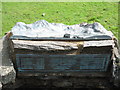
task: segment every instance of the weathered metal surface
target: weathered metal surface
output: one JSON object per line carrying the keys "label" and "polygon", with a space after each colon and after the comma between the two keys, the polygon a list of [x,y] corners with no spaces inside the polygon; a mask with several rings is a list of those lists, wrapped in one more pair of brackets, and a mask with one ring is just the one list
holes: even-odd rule
{"label": "weathered metal surface", "polygon": [[102,47],[84,47],[81,51],[80,53],[85,54],[110,54],[111,56],[112,52],[112,46],[104,46]]}
{"label": "weathered metal surface", "polygon": [[[70,84],[69,81],[71,82],[75,81],[78,82],[73,84],[81,83],[86,82],[90,83],[91,85],[90,77],[92,81],[94,79],[98,79],[98,83],[103,77],[108,79],[112,77],[111,70],[111,66],[115,67],[113,70],[116,73],[115,70],[114,69],[116,68],[115,65],[111,65],[113,57],[111,57],[113,53],[114,54],[116,59],[114,60],[116,65],[119,63],[116,64],[117,59],[119,59],[119,54],[118,49],[114,47],[118,45],[113,43],[115,43],[112,38],[112,33],[111,35],[107,34],[110,33],[106,30],[104,34],[104,29],[102,30],[98,27],[93,26],[96,25],[100,25],[96,23],[94,23],[92,28],[90,24],[87,24],[79,27],[87,28],[89,28],[82,31],[88,35],[88,37],[83,35],[82,38],[80,35],[64,34],[60,36],[60,37],[56,35],[55,37],[41,37],[43,36],[30,37],[28,37],[32,35],[25,36],[19,35],[17,36],[13,35],[10,39],[9,41],[9,37],[13,34],[11,33],[7,33],[4,42],[1,42],[5,44],[5,45],[2,49],[2,54],[0,54],[2,57],[4,66],[0,67],[0,74],[3,78],[0,78],[0,84],[6,84],[10,82],[14,82],[16,74],[14,70],[13,66],[11,62],[11,58],[12,58],[14,65],[15,69],[18,70],[17,75],[19,77],[21,76],[25,78],[25,76],[34,76],[41,79],[46,80],[54,79],[57,77],[64,77],[68,79],[67,84],[68,85]],[[85,80],[77,80],[79,81],[74,80],[70,80],[70,76],[71,77],[79,78],[85,78]],[[95,30],[93,32],[97,33],[101,33],[101,35],[93,35],[89,36],[89,35],[92,31],[90,30],[93,29]],[[119,76],[116,74],[116,78],[117,80]],[[11,49],[10,51],[10,45],[13,45]],[[60,84],[66,84],[66,80],[65,83],[63,82]],[[112,53],[113,49],[115,51]],[[67,85],[62,85],[62,86],[66,86]],[[87,78],[85,77],[89,77],[89,79]],[[24,32],[21,33],[24,34]]]}
{"label": "weathered metal surface", "polygon": [[19,36],[11,36],[11,38],[9,39],[16,40],[27,40],[34,41],[32,40],[37,41],[48,41],[49,40],[56,41],[60,40],[58,41],[78,41],[91,40],[111,40],[113,39],[109,36],[103,35],[101,36],[94,36],[83,38],[84,37],[74,38],[66,38],[52,37],[33,37]]}
{"label": "weathered metal surface", "polygon": [[28,38],[35,37],[33,38],[49,37],[62,38],[66,38],[66,34],[67,36],[69,33],[69,37],[72,38],[77,39],[75,38],[79,38],[86,39],[84,38],[91,39],[89,38],[94,39],[99,39],[104,38],[108,39],[108,38],[110,39],[113,35],[111,31],[107,31],[100,23],[96,22],[92,24],[84,23],[72,25],[68,25],[56,23],[50,23],[44,20],[39,20],[41,21],[36,21],[35,23],[31,24],[26,24],[22,22],[20,22],[16,23],[16,24],[11,30],[11,31],[13,34],[13,36],[24,36]]}
{"label": "weathered metal surface", "polygon": [[60,71],[67,72],[71,72],[88,71],[106,71],[107,69],[108,63],[110,59],[110,55],[108,54],[89,54],[73,55],[43,55],[27,54],[16,54],[16,58],[17,62],[18,71],[27,71],[36,72],[34,71],[43,72],[62,72]]}

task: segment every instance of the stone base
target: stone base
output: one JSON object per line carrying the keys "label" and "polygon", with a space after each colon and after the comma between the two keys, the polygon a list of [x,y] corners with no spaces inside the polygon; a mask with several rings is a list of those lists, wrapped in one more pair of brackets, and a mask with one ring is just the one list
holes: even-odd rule
{"label": "stone base", "polygon": [[1,39],[0,40],[0,90],[2,88],[2,84],[4,86],[5,85],[12,82],[13,84],[15,82],[16,74],[13,64],[10,58],[10,51],[9,42],[9,38],[6,36],[5,36]]}
{"label": "stone base", "polygon": [[2,90],[2,85],[0,81],[0,90]]}
{"label": "stone base", "polygon": [[10,82],[14,82],[13,83],[15,82],[16,74],[15,70],[14,70],[13,66],[1,66],[0,68],[1,78],[1,82],[2,84],[6,84]]}

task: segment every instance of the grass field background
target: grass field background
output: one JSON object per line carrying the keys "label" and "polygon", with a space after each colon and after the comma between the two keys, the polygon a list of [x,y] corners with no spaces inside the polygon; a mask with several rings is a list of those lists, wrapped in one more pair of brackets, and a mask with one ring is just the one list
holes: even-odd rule
{"label": "grass field background", "polygon": [[[3,37],[4,33],[9,31],[16,23],[17,22],[23,22],[27,24],[34,23],[35,21],[42,20],[42,19],[46,20],[51,23],[53,22],[56,23],[63,23],[68,25],[77,24],[84,22],[90,23],[97,22],[101,23],[106,29],[111,31],[116,35],[114,36],[118,37],[118,3],[112,2],[2,2],[2,35]],[[45,16],[42,16],[43,13],[45,13]]]}

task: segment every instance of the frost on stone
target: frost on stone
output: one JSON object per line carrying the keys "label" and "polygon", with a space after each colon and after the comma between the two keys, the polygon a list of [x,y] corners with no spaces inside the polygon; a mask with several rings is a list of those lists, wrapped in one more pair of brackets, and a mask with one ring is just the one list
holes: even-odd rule
{"label": "frost on stone", "polygon": [[13,34],[13,36],[19,36],[34,37],[54,37],[63,38],[66,34],[71,36],[68,38],[87,38],[91,37],[104,36],[112,37],[113,36],[112,32],[106,30],[100,23],[96,22],[92,24],[88,24],[86,23],[71,25],[67,25],[60,23],[50,23],[44,20],[39,20],[41,21],[36,21],[35,23],[31,24],[26,24],[22,22],[17,22],[15,26],[13,27],[11,31]]}

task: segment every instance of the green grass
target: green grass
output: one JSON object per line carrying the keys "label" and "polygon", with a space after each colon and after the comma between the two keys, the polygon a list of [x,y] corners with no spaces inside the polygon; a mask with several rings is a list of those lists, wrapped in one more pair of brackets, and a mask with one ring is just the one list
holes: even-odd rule
{"label": "green grass", "polygon": [[[108,2],[3,2],[2,5],[2,35],[4,35],[4,33],[9,31],[16,23],[17,22],[24,22],[27,24],[29,24],[42,19],[46,20],[51,23],[51,22],[58,23],[63,23],[68,25],[77,24],[84,22],[91,23],[95,22],[99,22],[108,30],[112,31],[115,35],[117,38],[118,36],[118,3]],[[42,16],[42,12],[43,13],[47,14],[44,16]]]}

